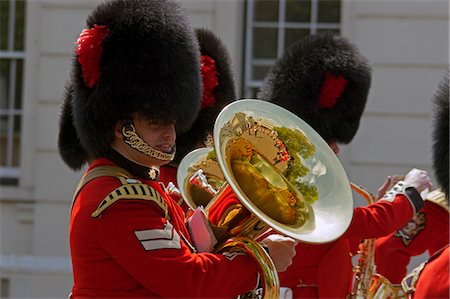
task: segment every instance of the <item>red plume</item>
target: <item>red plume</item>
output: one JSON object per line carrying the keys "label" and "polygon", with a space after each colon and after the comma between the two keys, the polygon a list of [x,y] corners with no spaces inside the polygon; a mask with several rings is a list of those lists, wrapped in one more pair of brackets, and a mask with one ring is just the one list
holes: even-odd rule
{"label": "red plume", "polygon": [[108,26],[100,26],[94,25],[94,27],[89,29],[84,29],[81,33],[76,43],[76,52],[78,56],[78,62],[81,64],[82,68],[83,77],[85,82],[88,87],[92,88],[98,80],[100,75],[100,62],[102,55],[103,50],[102,46],[102,42],[109,32]]}
{"label": "red plume", "polygon": [[318,102],[320,108],[332,108],[336,103],[338,98],[341,96],[348,81],[341,75],[337,76],[328,71],[325,71],[325,79],[321,89]]}
{"label": "red plume", "polygon": [[218,73],[216,69],[216,64],[214,60],[210,57],[206,55],[201,55],[201,72],[203,84],[203,89],[201,105],[201,109],[215,105],[214,89],[218,86],[218,79],[217,77]]}

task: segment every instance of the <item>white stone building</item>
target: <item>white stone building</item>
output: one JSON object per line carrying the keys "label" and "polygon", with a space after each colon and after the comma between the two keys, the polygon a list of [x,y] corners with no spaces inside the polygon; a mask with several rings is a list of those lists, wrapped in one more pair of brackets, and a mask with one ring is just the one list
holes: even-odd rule
{"label": "white stone building", "polygon": [[[415,167],[431,171],[431,98],[449,63],[449,3],[445,0],[363,0],[303,1],[279,0],[270,2],[235,0],[181,0],[182,5],[187,8],[194,26],[211,28],[220,36],[228,48],[232,57],[240,97],[251,97],[274,58],[281,53],[290,42],[306,33],[327,29],[338,31],[355,43],[369,59],[373,67],[373,82],[367,106],[358,132],[351,145],[344,147],[340,158],[351,180],[375,192],[387,175],[402,174]],[[76,40],[85,23],[85,18],[99,1],[81,0],[30,0],[26,1],[0,0],[0,96],[0,298],[65,298],[70,291],[72,282],[70,256],[68,246],[68,223],[71,198],[81,172],[74,173],[65,166],[59,157],[56,145],[60,104],[65,82],[69,75],[70,58]],[[422,255],[415,263],[427,257]]]}

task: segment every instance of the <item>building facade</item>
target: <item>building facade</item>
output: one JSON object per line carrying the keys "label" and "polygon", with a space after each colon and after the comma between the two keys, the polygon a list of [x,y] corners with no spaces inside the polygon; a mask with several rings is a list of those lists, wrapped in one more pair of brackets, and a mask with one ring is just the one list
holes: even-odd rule
{"label": "building facade", "polygon": [[[438,83],[448,67],[449,39],[449,3],[444,0],[383,0],[301,1],[285,0],[269,1],[219,0],[180,0],[181,4],[189,11],[193,26],[210,28],[220,36],[230,51],[240,97],[253,97],[266,72],[275,58],[280,56],[289,43],[304,35],[322,30],[333,30],[349,38],[368,58],[373,67],[373,81],[366,110],[361,121],[361,126],[353,142],[343,148],[340,158],[350,180],[375,192],[387,175],[402,174],[415,167],[431,171],[431,100]],[[68,225],[72,193],[83,172],[73,172],[64,165],[58,154],[56,146],[60,106],[75,41],[84,26],[86,17],[99,1],[87,0],[32,0],[26,1],[2,0],[0,7],[0,59],[1,65],[0,96],[0,298],[64,298],[70,291],[72,283],[70,256],[68,244]],[[416,263],[427,257],[416,258]]]}

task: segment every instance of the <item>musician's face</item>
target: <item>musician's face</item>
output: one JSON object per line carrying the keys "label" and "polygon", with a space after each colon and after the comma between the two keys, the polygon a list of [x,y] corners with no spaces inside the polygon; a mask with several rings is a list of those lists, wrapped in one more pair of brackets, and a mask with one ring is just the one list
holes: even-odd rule
{"label": "musician's face", "polygon": [[[149,121],[135,114],[132,119],[137,135],[149,146],[154,149],[164,153],[170,154],[175,146],[175,141],[176,137],[175,126],[173,123],[169,124],[165,124]],[[122,131],[123,124],[119,122],[116,127],[115,134],[115,140],[113,148],[114,148],[129,159],[139,164],[146,166],[160,166],[168,163],[170,161],[163,161],[144,154],[125,143]]]}
{"label": "musician's face", "polygon": [[175,124],[162,124],[157,122],[149,121],[139,117],[133,117],[134,127],[135,125],[137,135],[141,137],[145,142],[153,148],[162,152],[167,153],[171,153],[175,145],[176,134],[175,131]]}

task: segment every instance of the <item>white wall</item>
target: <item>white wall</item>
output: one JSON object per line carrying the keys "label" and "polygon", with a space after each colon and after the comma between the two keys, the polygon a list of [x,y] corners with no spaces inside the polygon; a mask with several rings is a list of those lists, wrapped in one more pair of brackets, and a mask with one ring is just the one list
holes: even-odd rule
{"label": "white wall", "polygon": [[417,1],[378,1],[360,0],[358,1],[345,1],[344,9],[343,34],[349,37],[369,59],[373,67],[373,80],[366,109],[362,119],[360,128],[352,144],[346,147],[344,163],[350,177],[358,183],[368,186],[369,190],[375,191],[388,174],[403,174],[412,167],[423,168],[431,172],[431,118],[432,106],[431,99],[448,65],[449,20],[448,15],[448,2],[443,0]]}
{"label": "white wall", "polygon": [[240,0],[185,0],[179,2],[188,10],[193,27],[205,27],[214,31],[221,39],[229,52],[235,75],[235,80],[238,93],[240,94],[243,69],[243,40],[245,31],[244,28],[244,1]]}
{"label": "white wall", "polygon": [[[375,193],[388,175],[403,174],[415,167],[427,170],[434,179],[431,163],[432,98],[439,82],[447,69],[449,60],[449,2],[444,0],[345,0],[343,7],[343,21],[342,32],[352,40],[370,61],[373,67],[373,80],[366,109],[362,118],[359,130],[352,143],[344,148],[341,159],[350,179],[360,185],[366,186],[368,190]],[[409,267],[409,271],[428,257],[426,253],[413,259]],[[356,200],[357,205],[364,204],[363,200]]]}
{"label": "white wall", "polygon": [[23,124],[21,180],[18,187],[2,187],[0,201],[1,226],[0,231],[0,274],[2,285],[0,289],[4,290],[8,289],[8,295],[12,298],[66,298],[71,289],[72,279],[68,241],[68,226],[71,197],[81,172],[74,173],[64,165],[58,154],[56,145],[58,129],[59,110],[65,83],[69,75],[70,60],[74,43],[83,27],[87,15],[95,5],[95,1],[79,1],[36,0],[27,2],[26,55],[23,109],[24,113]]}

